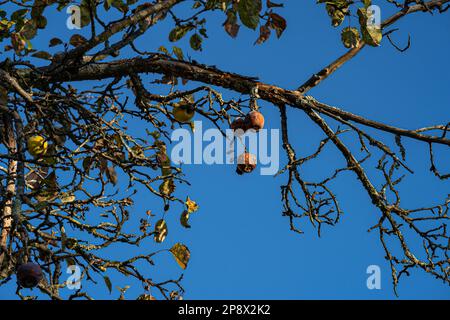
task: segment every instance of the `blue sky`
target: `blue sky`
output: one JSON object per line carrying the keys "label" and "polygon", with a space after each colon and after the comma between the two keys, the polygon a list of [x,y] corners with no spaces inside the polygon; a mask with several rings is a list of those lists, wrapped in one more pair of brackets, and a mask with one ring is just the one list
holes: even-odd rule
{"label": "blue sky", "polygon": [[[380,213],[373,206],[352,173],[345,174],[333,185],[345,213],[336,227],[324,228],[321,239],[303,220],[304,235],[289,232],[288,220],[281,215],[280,185],[285,182],[286,176],[274,177],[256,174],[237,176],[232,166],[185,165],[185,172],[193,186],[178,189],[188,194],[200,204],[200,210],[191,217],[192,229],[183,229],[178,223],[180,208],[174,208],[167,216],[171,228],[165,246],[181,241],[190,247],[192,257],[183,282],[188,299],[394,299],[389,269],[376,233],[368,233],[367,229],[376,223]],[[450,66],[446,61],[450,53],[450,20],[448,14],[417,13],[398,21],[399,31],[392,37],[405,45],[409,33],[412,39],[411,49],[400,54],[385,39],[379,48],[366,48],[356,57],[310,93],[318,100],[370,118],[409,129],[447,122],[450,118]],[[189,50],[187,38],[176,44],[185,50],[185,54],[200,62],[245,75],[258,76],[262,81],[293,89],[345,51],[340,41],[339,29],[332,28],[324,7],[309,1],[290,1],[280,11],[289,24],[281,40],[272,38],[263,45],[253,46],[257,34],[242,27],[238,39],[231,39],[221,28],[223,15],[212,15],[208,21],[208,37],[200,53]],[[428,170],[427,145],[404,139],[408,162],[416,174],[407,178],[401,187],[405,207],[430,205],[443,200],[450,190],[449,182],[439,182]],[[450,299],[450,287],[417,270],[401,281],[398,291],[401,299]],[[299,156],[306,156],[323,137],[301,111],[289,110],[290,138]],[[173,24],[168,20],[150,31],[136,44],[143,50],[154,51],[162,44],[171,47],[166,37]],[[303,175],[313,177],[333,170],[343,162],[341,155],[330,146],[321,160],[305,167]],[[37,37],[35,43],[43,49],[51,37],[69,38],[72,32],[65,28],[66,14],[54,11],[48,32]],[[155,279],[173,277],[181,272],[169,253],[155,258],[156,267],[149,271]],[[155,212],[161,212],[160,203],[143,192],[138,194],[133,212],[136,223],[150,207]],[[382,272],[382,290],[368,290],[366,286],[366,268],[370,265],[380,265]],[[261,101],[267,128],[278,129],[280,120],[277,108]],[[117,290],[111,296],[100,281],[98,286],[90,286],[97,297],[105,299],[118,297]],[[450,169],[448,149],[442,148],[438,162],[442,169]],[[142,292],[139,284],[133,283],[126,296],[132,298]],[[127,279],[111,275],[113,286],[127,284]],[[0,299],[11,295],[11,285],[0,288]],[[155,250],[155,245],[150,242],[134,251]],[[393,10],[388,6],[381,16],[388,16]],[[393,138],[382,135],[390,145],[394,147]],[[129,252],[117,251],[113,255],[125,257]],[[142,130],[142,122],[131,129]]]}

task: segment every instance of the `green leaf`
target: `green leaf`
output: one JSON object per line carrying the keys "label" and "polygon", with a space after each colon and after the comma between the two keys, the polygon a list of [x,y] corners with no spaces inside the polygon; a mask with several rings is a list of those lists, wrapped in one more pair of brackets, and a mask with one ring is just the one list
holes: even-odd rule
{"label": "green leaf", "polygon": [[208,0],[205,5],[205,9],[209,10],[213,9],[217,9],[222,7],[222,3],[227,0]]}
{"label": "green leaf", "polygon": [[327,3],[326,8],[328,15],[331,17],[332,21],[332,26],[336,27],[340,25],[344,21],[346,14],[348,11],[348,6],[335,5],[333,4]]}
{"label": "green leaf", "polygon": [[7,13],[3,10],[0,9],[0,18],[2,19],[6,17]]}
{"label": "green leaf", "polygon": [[69,3],[67,2],[61,2],[59,3],[58,4],[58,5],[56,9],[60,12],[65,8],[67,7]]}
{"label": "green leaf", "polygon": [[169,39],[171,42],[175,42],[179,40],[186,35],[186,33],[192,29],[194,27],[190,26],[176,26],[169,34]]}
{"label": "green leaf", "polygon": [[205,28],[201,28],[199,31],[199,34],[203,36],[204,38],[208,38],[207,34],[207,30]]}
{"label": "green leaf", "polygon": [[93,163],[93,159],[91,157],[88,157],[84,158],[82,162],[82,166],[86,173],[89,173],[91,167]]}
{"label": "green leaf", "polygon": [[42,182],[42,186],[39,192],[35,197],[37,201],[41,202],[52,201],[56,199],[58,195],[58,189],[56,173],[53,170]]}
{"label": "green leaf", "polygon": [[260,19],[259,14],[262,8],[261,0],[240,0],[238,4],[238,11],[240,19],[245,26],[254,30],[257,28]]}
{"label": "green leaf", "polygon": [[348,48],[354,48],[358,46],[360,42],[360,35],[358,29],[351,27],[347,27],[342,30],[341,35],[341,40],[345,47]]}
{"label": "green leaf", "polygon": [[33,57],[46,60],[51,60],[52,56],[52,55],[45,51],[39,51],[37,52],[33,54],[32,53],[32,58]]}
{"label": "green leaf", "polygon": [[362,38],[364,42],[371,46],[379,46],[381,42],[382,38],[382,32],[381,27],[373,24],[369,23],[372,19],[372,13],[367,11],[365,8],[359,8],[357,13],[359,18],[360,27],[362,35]]}
{"label": "green leaf", "polygon": [[31,16],[33,19],[39,16],[41,16],[45,9],[49,4],[46,0],[35,0],[31,11]]}
{"label": "green leaf", "polygon": [[26,22],[21,30],[21,35],[22,33],[23,37],[29,40],[34,38],[36,36],[38,27],[35,20],[30,20]]}
{"label": "green leaf", "polygon": [[190,39],[190,44],[191,48],[197,51],[201,50],[202,48],[202,43],[203,39],[202,38],[199,34],[196,33],[192,35]]}
{"label": "green leaf", "polygon": [[61,39],[57,38],[52,38],[49,43],[49,47],[53,47],[59,45],[63,43]]}
{"label": "green leaf", "polygon": [[47,25],[47,20],[44,16],[40,15],[42,16],[39,16],[34,19],[33,19],[36,23],[37,28],[41,29],[45,29],[45,28]]}
{"label": "green leaf", "polygon": [[8,19],[2,19],[4,20],[0,20],[0,31],[4,32],[9,30],[15,23],[12,21],[6,20]]}
{"label": "green leaf", "polygon": [[89,11],[89,6],[86,2],[86,1],[87,0],[83,1],[80,7],[81,23],[81,27],[84,27],[90,24],[91,20],[90,9]]}
{"label": "green leaf", "polygon": [[15,30],[16,32],[20,32],[24,26],[26,21],[23,19],[18,19],[20,20],[15,21]]}
{"label": "green leaf", "polygon": [[363,3],[366,8],[370,6],[372,4],[371,1],[372,0],[362,0]]}
{"label": "green leaf", "polygon": [[174,46],[172,50],[176,57],[180,60],[184,60],[184,57],[182,49],[178,47]]}
{"label": "green leaf", "polygon": [[23,20],[25,16],[28,12],[28,9],[22,9],[15,11],[11,16],[11,20],[14,21]]}
{"label": "green leaf", "polygon": [[78,34],[76,34],[72,36],[69,41],[70,44],[75,47],[82,45],[87,42],[87,39],[82,36]]}

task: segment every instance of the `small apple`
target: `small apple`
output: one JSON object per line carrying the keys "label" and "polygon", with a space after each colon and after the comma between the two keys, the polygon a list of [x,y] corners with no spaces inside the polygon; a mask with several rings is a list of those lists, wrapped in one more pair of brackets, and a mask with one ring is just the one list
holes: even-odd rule
{"label": "small apple", "polygon": [[256,167],[257,162],[256,160],[256,156],[250,153],[247,152],[242,154],[238,157],[238,162],[236,172],[240,175],[241,175],[245,173],[249,173],[253,171]]}
{"label": "small apple", "polygon": [[35,136],[30,137],[27,142],[27,148],[29,152],[33,157],[37,157],[42,156],[46,154],[48,149],[48,144],[44,137],[43,137],[39,135],[35,135]]}
{"label": "small apple", "polygon": [[263,114],[258,111],[255,111],[255,110],[248,113],[245,119],[246,125],[246,130],[253,129],[256,131],[258,131],[264,127],[265,120]]}
{"label": "small apple", "polygon": [[16,273],[18,282],[22,287],[27,288],[31,288],[36,287],[43,277],[42,269],[39,265],[34,263],[29,262],[19,266]]}

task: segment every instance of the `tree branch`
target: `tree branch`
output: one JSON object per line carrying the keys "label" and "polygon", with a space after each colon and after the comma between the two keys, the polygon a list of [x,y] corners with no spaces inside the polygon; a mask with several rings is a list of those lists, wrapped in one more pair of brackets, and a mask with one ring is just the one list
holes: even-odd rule
{"label": "tree branch", "polygon": [[384,124],[319,102],[313,98],[304,96],[297,91],[292,91],[257,81],[253,78],[219,70],[219,69],[192,62],[176,60],[168,56],[160,54],[155,54],[147,58],[138,58],[118,60],[114,62],[90,64],[80,68],[73,73],[62,73],[47,75],[35,74],[30,70],[18,70],[17,73],[24,79],[37,85],[41,83],[48,83],[93,80],[122,77],[135,73],[153,73],[170,75],[221,87],[245,94],[250,94],[254,88],[258,87],[258,95],[263,99],[276,105],[286,104],[302,109],[311,108],[319,112],[328,112],[348,120],[383,131],[425,142],[441,144],[450,146],[450,139],[422,134],[415,131],[400,128]]}
{"label": "tree branch", "polygon": [[[313,88],[326,79],[339,68],[348,61],[357,55],[365,46],[365,42],[362,40],[356,47],[351,49],[327,66],[317,73],[312,76],[303,84],[297,89],[300,93],[304,94]],[[425,3],[417,4],[411,7],[407,6],[400,11],[385,20],[381,24],[381,29],[385,28],[391,25],[406,15],[420,11],[428,11],[441,8],[443,4],[450,2],[450,0],[433,0]]]}
{"label": "tree branch", "polygon": [[[84,54],[98,45],[106,41],[115,34],[116,34],[123,30],[129,26],[135,24],[144,19],[152,15],[168,9],[179,3],[185,0],[165,0],[149,6],[143,9],[136,12],[132,15],[123,20],[114,23],[106,28],[106,30],[92,38],[87,43],[80,45],[65,54],[60,58],[66,61],[69,59],[83,56]],[[126,44],[126,41],[123,42]]]}

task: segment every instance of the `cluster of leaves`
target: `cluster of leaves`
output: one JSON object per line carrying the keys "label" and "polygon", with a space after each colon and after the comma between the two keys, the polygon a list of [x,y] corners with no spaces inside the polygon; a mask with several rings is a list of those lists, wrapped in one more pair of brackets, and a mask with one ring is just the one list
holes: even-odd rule
{"label": "cluster of leaves", "polygon": [[[283,7],[283,4],[274,3],[269,0],[266,1],[266,8],[263,13],[263,4],[262,0],[209,0],[205,2],[199,1],[194,2],[193,8],[201,12],[211,10],[220,10],[226,15],[226,19],[223,25],[226,32],[233,38],[237,37],[240,27],[239,21],[246,27],[255,30],[260,25],[259,36],[255,43],[260,44],[268,40],[271,34],[271,30],[275,30],[277,37],[280,38],[287,25],[286,20],[281,16],[273,11],[276,8]],[[207,37],[205,25],[206,19],[195,19],[186,23],[176,20],[177,26],[169,33],[169,40],[173,42],[179,40],[191,31],[193,31],[189,41],[191,48],[195,50],[201,50],[203,39]]]}
{"label": "cluster of leaves", "polygon": [[[197,51],[202,50],[203,41],[208,37],[205,18],[200,18],[201,14],[209,11],[220,10],[227,16],[223,25],[226,32],[233,38],[237,37],[240,27],[239,19],[244,26],[254,30],[259,26],[259,36],[255,43],[260,44],[268,40],[273,29],[279,39],[287,26],[286,20],[273,10],[284,5],[266,0],[266,9],[263,8],[263,0],[209,0],[207,1],[195,1],[192,7],[194,14],[188,19],[179,19],[172,13],[176,25],[169,34],[169,41],[175,42],[190,34],[189,41],[190,47]],[[46,51],[34,49],[31,40],[36,36],[39,29],[45,29],[47,21],[43,13],[48,6],[56,5],[58,12],[70,7],[71,2],[67,0],[23,0],[23,8],[14,11],[8,18],[6,11],[0,9],[0,42],[6,39],[10,39],[10,43],[5,45],[5,51],[14,50],[17,55],[24,55],[33,54],[34,57],[48,60],[52,60],[52,55]],[[125,15],[131,11],[135,12],[146,8],[150,4],[141,4],[132,9],[137,0],[104,0],[102,9],[106,11],[114,9]],[[88,26],[94,17],[98,19],[99,2],[92,0],[82,0],[79,5],[80,13],[80,27]],[[80,35],[74,35],[70,42],[74,47],[88,41]],[[139,21],[139,26],[143,31],[152,23],[150,18]],[[58,38],[53,38],[49,45],[51,47],[64,43]],[[165,18],[165,12],[161,18]],[[97,57],[98,60],[105,57]]]}
{"label": "cluster of leaves", "polygon": [[[364,7],[356,8],[359,19],[359,28],[349,26],[342,29],[341,34],[341,38],[343,45],[347,48],[354,48],[360,45],[361,39],[365,43],[371,46],[379,46],[382,39],[382,33],[381,26],[375,21],[374,12],[370,8],[372,4],[371,0],[362,0],[363,6]],[[355,1],[346,0],[317,0],[317,3],[325,3],[326,10],[331,19],[331,23],[333,27],[338,27],[344,22],[346,17],[352,17],[352,11],[356,5]]]}
{"label": "cluster of leaves", "polygon": [[[45,9],[52,5],[57,5],[57,10],[61,11],[69,5],[71,1],[65,0],[23,0],[21,6],[25,7],[12,12],[9,18],[7,16],[7,12],[0,9],[0,42],[6,39],[10,39],[11,43],[5,46],[5,51],[14,50],[16,54],[27,54],[35,51],[30,41],[37,35],[38,31],[46,28],[47,24],[47,19],[44,15]],[[80,5],[81,13],[81,27],[90,23],[89,0],[83,0]]]}

